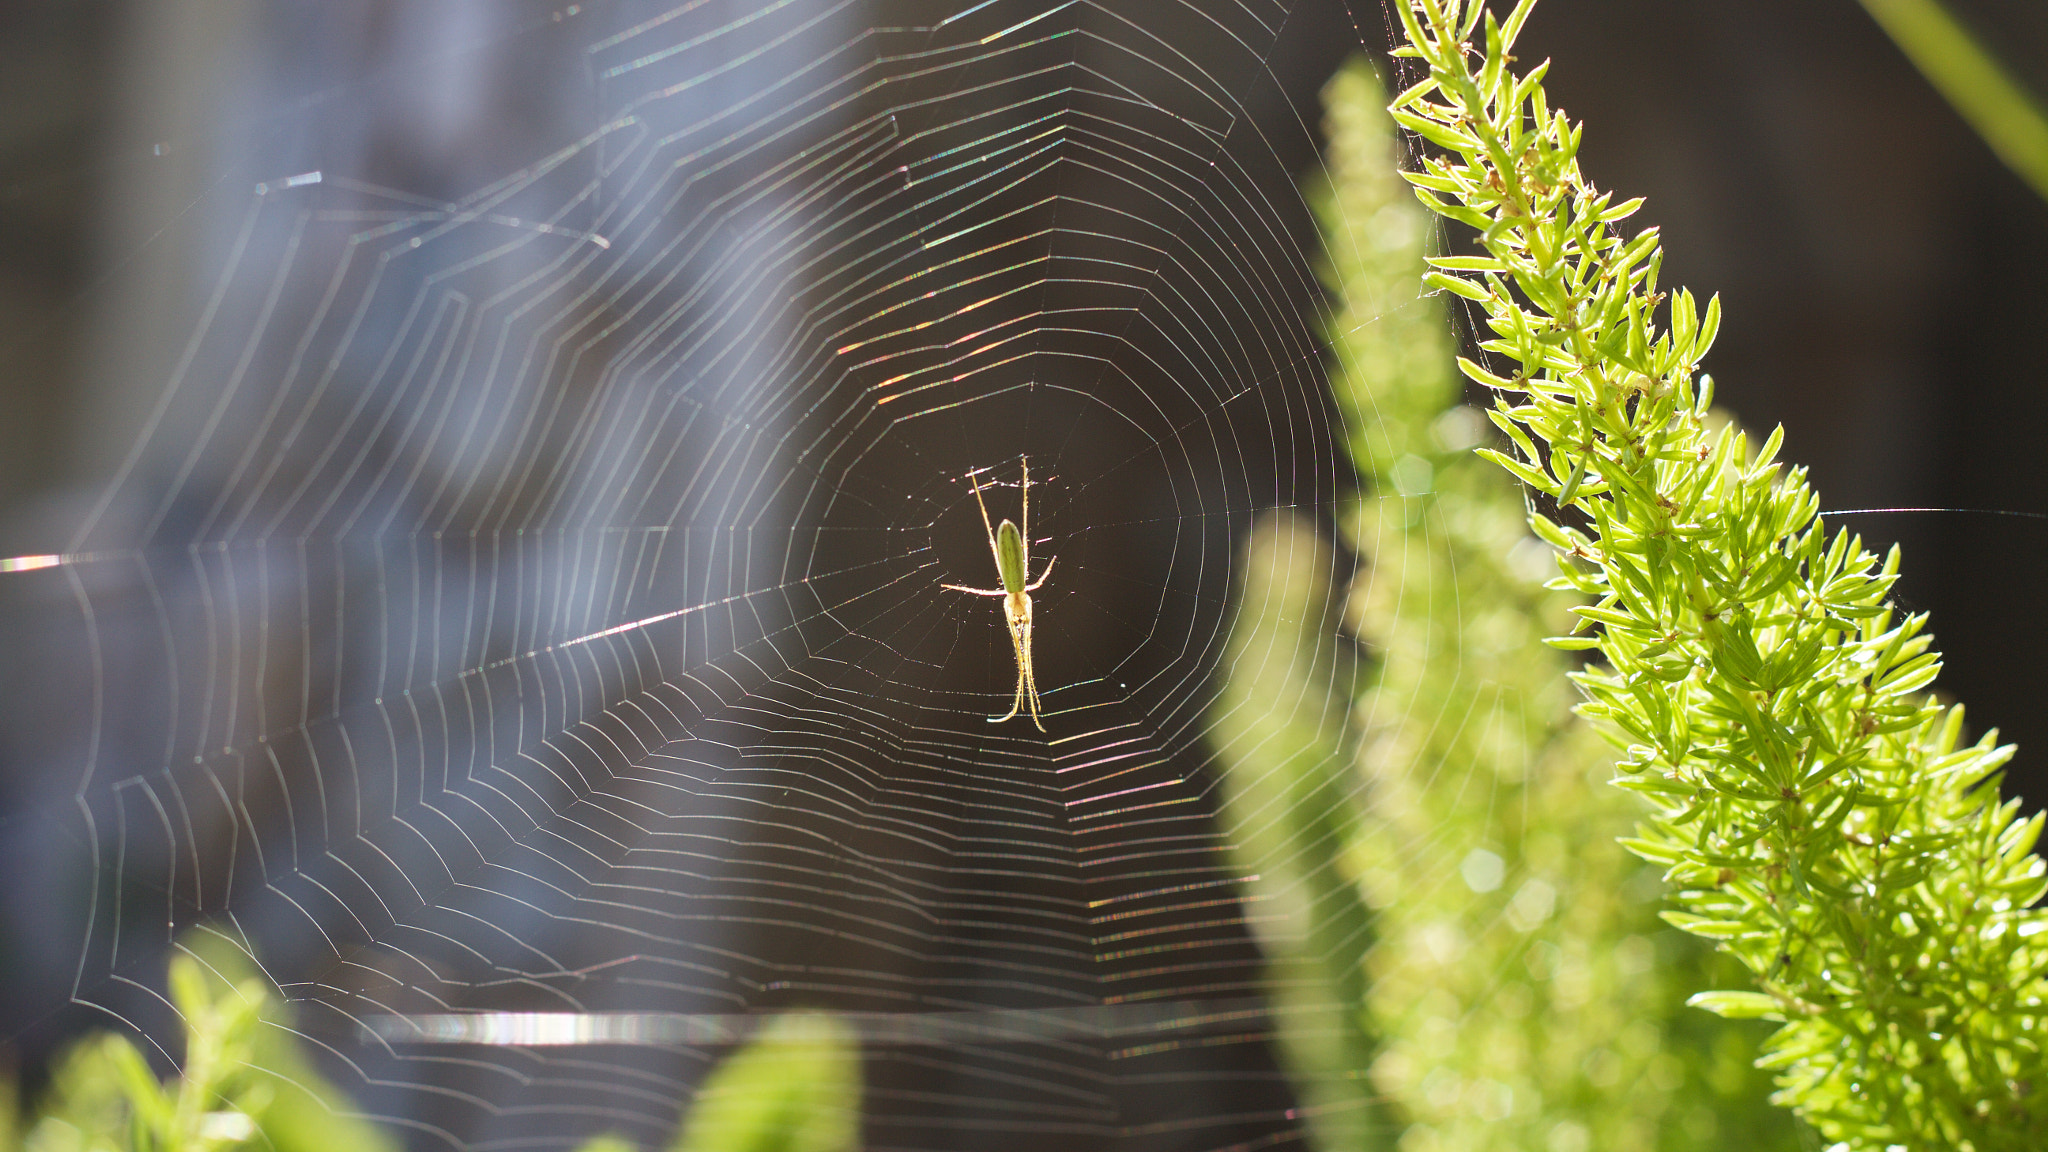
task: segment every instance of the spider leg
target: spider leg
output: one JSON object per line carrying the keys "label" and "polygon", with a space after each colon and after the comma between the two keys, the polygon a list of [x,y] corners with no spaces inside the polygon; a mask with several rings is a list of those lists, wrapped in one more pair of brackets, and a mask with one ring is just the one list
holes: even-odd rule
{"label": "spider leg", "polygon": [[1007,591],[999,588],[990,590],[980,589],[965,586],[942,584],[941,588],[960,591],[972,594],[986,596],[1004,596],[1008,595]]}
{"label": "spider leg", "polygon": [[978,474],[970,471],[970,480],[974,487],[974,491],[988,542],[1000,573],[1001,567],[1001,556],[996,532],[990,520],[978,481]]}
{"label": "spider leg", "polygon": [[1047,564],[1037,581],[1027,585],[1024,591],[1028,593],[1035,591],[1044,584],[1050,573],[1057,556],[1049,559]]}
{"label": "spider leg", "polygon": [[999,717],[991,717],[987,719],[991,723],[1002,723],[1014,718],[1018,715],[1024,703],[1025,688],[1024,675],[1020,668],[1018,681],[1012,707],[1009,712]]}
{"label": "spider leg", "polygon": [[1035,668],[1032,653],[1032,629],[1031,606],[1027,597],[1024,606],[1024,611],[1019,625],[1021,658],[1020,663],[1020,692],[1026,694],[1033,723],[1042,732],[1046,731],[1040,718],[1041,708],[1039,693],[1035,681]]}
{"label": "spider leg", "polygon": [[1011,710],[1005,716],[988,718],[990,723],[998,723],[1005,722],[1016,717],[1022,708],[1025,700],[1025,688],[1021,672]]}
{"label": "spider leg", "polygon": [[990,718],[991,723],[1004,722],[1017,716],[1025,705],[1030,678],[1029,669],[1028,627],[1030,607],[1026,599],[1021,614],[1012,601],[1006,601],[1004,605],[1006,620],[1013,644],[1013,652],[1017,661],[1018,675],[1012,709],[1002,717]]}
{"label": "spider leg", "polygon": [[1020,456],[1021,472],[1021,517],[1022,521],[1021,532],[1027,563],[1026,568],[1028,573],[1028,552],[1030,539],[1029,530],[1029,486],[1028,456]]}

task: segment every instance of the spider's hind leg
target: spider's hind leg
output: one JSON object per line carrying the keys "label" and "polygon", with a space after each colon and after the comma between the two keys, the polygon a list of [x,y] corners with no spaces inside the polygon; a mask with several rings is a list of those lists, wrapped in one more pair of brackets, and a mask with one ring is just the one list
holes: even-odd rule
{"label": "spider's hind leg", "polygon": [[1018,716],[1025,702],[1025,686],[1021,674],[1011,710],[1006,714],[1000,717],[988,717],[988,723],[1000,723],[1005,722]]}
{"label": "spider's hind leg", "polygon": [[990,718],[991,722],[1005,722],[1017,716],[1024,706],[1030,681],[1029,610],[1027,598],[1024,613],[1020,614],[1011,601],[1006,600],[1003,607],[1017,665],[1017,682],[1011,710],[1002,717]]}

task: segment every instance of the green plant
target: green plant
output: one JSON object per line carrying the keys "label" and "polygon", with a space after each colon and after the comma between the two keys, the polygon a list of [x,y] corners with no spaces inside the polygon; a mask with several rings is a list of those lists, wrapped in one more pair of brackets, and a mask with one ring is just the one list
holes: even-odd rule
{"label": "green plant", "polygon": [[1656,806],[1634,848],[1679,887],[1672,923],[1716,942],[1751,970],[1758,990],[1705,992],[1693,1001],[1723,1015],[1782,1019],[1766,1062],[1779,1071],[1780,1099],[1845,1148],[2014,1149],[2036,1147],[2048,1123],[2048,1057],[2044,1057],[2048,915],[2029,908],[2048,888],[2032,848],[2041,826],[1997,799],[1998,768],[2010,754],[1992,736],[1961,744],[1962,713],[1925,695],[1939,668],[1922,615],[1896,619],[1885,601],[1899,565],[1896,549],[1881,562],[1846,531],[1825,532],[1803,470],[1777,468],[1778,431],[1753,453],[1740,431],[1710,425],[1711,379],[1695,374],[1719,324],[1719,303],[1657,288],[1661,252],[1654,228],[1625,238],[1616,229],[1642,202],[1617,203],[1585,182],[1575,161],[1582,130],[1546,105],[1542,66],[1517,74],[1510,50],[1535,0],[1499,20],[1474,0],[1403,0],[1404,56],[1422,60],[1428,75],[1394,99],[1396,120],[1444,150],[1408,177],[1431,210],[1478,230],[1483,255],[1439,257],[1426,282],[1478,305],[1493,336],[1479,345],[1503,370],[1461,359],[1465,373],[1499,397],[1491,416],[1513,446],[1484,453],[1557,505],[1559,518],[1532,517],[1533,528],[1558,551],[1559,586],[1593,599],[1557,648],[1598,648],[1609,665],[1577,674],[1587,714],[1623,752],[1620,782]]}
{"label": "green plant", "polygon": [[39,1108],[20,1139],[25,1152],[196,1152],[259,1147],[277,1152],[383,1152],[396,1146],[371,1124],[346,1114],[346,1100],[306,1061],[277,994],[239,947],[218,936],[195,932],[170,962],[169,983],[172,1000],[185,1022],[185,1046],[179,1075],[161,1083],[138,1048],[125,1037],[106,1032],[83,1039],[61,1056]]}
{"label": "green plant", "polygon": [[860,1145],[861,1067],[857,1042],[846,1022],[828,1013],[791,1012],[767,1017],[748,1044],[727,1058],[700,1087],[673,1147],[674,1152],[854,1152]]}
{"label": "green plant", "polygon": [[[1384,91],[1363,61],[1353,61],[1325,89],[1328,177],[1310,191],[1326,239],[1333,391],[1346,413],[1348,451],[1370,491],[1338,519],[1363,564],[1342,599],[1348,623],[1373,657],[1362,679],[1333,648],[1332,547],[1305,519],[1272,516],[1253,531],[1216,728],[1222,750],[1225,817],[1255,882],[1253,923],[1291,928],[1263,933],[1283,1021],[1313,996],[1361,1005],[1358,1018],[1310,1039],[1281,1034],[1290,1069],[1302,1085],[1312,1133],[1323,1148],[1514,1149],[1793,1147],[1792,1121],[1766,1104],[1767,1079],[1750,1067],[1762,1032],[1682,1008],[1686,994],[1711,986],[1712,950],[1660,924],[1658,875],[1612,843],[1632,828],[1639,805],[1603,784],[1604,745],[1571,715],[1566,659],[1540,642],[1567,607],[1529,568],[1546,550],[1529,534],[1516,485],[1469,451],[1486,426],[1480,412],[1463,406],[1442,301],[1416,297],[1429,221],[1402,184]],[[1371,935],[1356,899],[1336,900],[1330,888],[1369,900]]]}
{"label": "green plant", "polygon": [[[858,1040],[844,1020],[829,1013],[796,1011],[763,1016],[750,1039],[724,1059],[699,1086],[668,1152],[856,1152],[860,1146],[862,1081]],[[615,1135],[605,1133],[582,1144],[577,1152],[634,1152],[636,1146]]]}
{"label": "green plant", "polygon": [[1359,710],[1364,730],[1360,760],[1375,817],[1354,845],[1363,887],[1382,916],[1369,1005],[1389,1048],[1376,1077],[1412,1121],[1404,1149],[1791,1147],[1794,1127],[1767,1107],[1765,1078],[1749,1070],[1760,1034],[1717,1025],[1680,1007],[1687,994],[1712,985],[1712,954],[1659,923],[1656,875],[1613,846],[1636,819],[1630,798],[1601,786],[1604,751],[1594,733],[1571,717],[1567,662],[1541,639],[1566,619],[1562,595],[1541,587],[1542,546],[1530,536],[1515,484],[1468,451],[1487,426],[1463,400],[1441,299],[1414,300],[1428,218],[1403,187],[1383,92],[1360,65],[1334,80],[1327,96],[1334,188],[1321,204],[1339,310],[1330,327],[1352,456],[1374,492],[1342,526],[1369,566],[1351,592],[1353,626],[1379,657],[1378,673]]}
{"label": "green plant", "polygon": [[[189,935],[170,964],[169,990],[185,1024],[185,1048],[178,1076],[160,1082],[135,1043],[111,1032],[88,1036],[62,1054],[32,1121],[21,1124],[12,1078],[0,1079],[0,1152],[222,1152],[242,1148],[284,1152],[389,1152],[396,1145],[370,1122],[348,1114],[346,1098],[321,1077],[304,1055],[279,996],[239,944],[203,931]],[[850,1152],[858,1147],[861,1084],[858,1045],[845,1023],[821,1013],[788,1013],[765,1017],[752,1039],[723,1061],[702,1086],[672,1146],[675,1152]],[[607,1134],[584,1143],[579,1152],[628,1152],[632,1145]]]}
{"label": "green plant", "polygon": [[1377,932],[1344,858],[1360,827],[1351,761],[1355,740],[1347,718],[1357,675],[1340,646],[1332,589],[1333,548],[1311,523],[1290,513],[1264,517],[1249,535],[1239,566],[1242,576],[1211,731],[1220,766],[1221,816],[1247,883],[1248,918],[1267,958],[1266,991],[1279,1026],[1279,1056],[1302,1100],[1304,1121],[1317,1147],[1328,1150],[1391,1148],[1398,1122],[1369,1077],[1379,1049],[1365,1013],[1366,959]]}

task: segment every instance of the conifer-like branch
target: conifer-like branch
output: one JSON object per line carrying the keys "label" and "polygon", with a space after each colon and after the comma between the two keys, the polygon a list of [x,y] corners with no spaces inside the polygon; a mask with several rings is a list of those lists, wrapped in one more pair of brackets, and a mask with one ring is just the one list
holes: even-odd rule
{"label": "conifer-like branch", "polygon": [[[1466,406],[1442,296],[1417,297],[1432,225],[1398,174],[1403,152],[1379,80],[1361,58],[1340,71],[1325,89],[1326,177],[1309,188],[1325,239],[1331,388],[1345,417],[1346,447],[1367,492],[1340,510],[1335,524],[1361,563],[1343,600],[1347,623],[1371,655],[1352,718],[1363,809],[1343,861],[1376,914],[1365,1013],[1381,1045],[1369,1085],[1382,1094],[1402,1152],[1640,1149],[1646,1152],[1765,1151],[1799,1147],[1794,1123],[1765,1102],[1769,1080],[1748,1067],[1766,1030],[1749,1021],[1720,1021],[1683,1007],[1686,995],[1727,981],[1705,942],[1662,929],[1659,871],[1614,847],[1640,816],[1633,797],[1606,786],[1605,744],[1570,712],[1569,655],[1545,649],[1541,638],[1565,625],[1569,594],[1542,589],[1543,550],[1529,531],[1518,484],[1469,450],[1489,433],[1481,410]],[[1314,651],[1312,632],[1288,650]]]}
{"label": "conifer-like branch", "polygon": [[1780,1070],[1780,1099],[1845,1148],[2033,1149],[2048,1126],[2048,914],[2029,908],[2048,888],[2032,848],[2042,825],[1998,799],[1998,771],[2012,752],[1990,736],[1961,746],[1962,713],[1925,695],[1940,666],[1921,614],[1896,619],[1886,601],[1900,563],[1896,548],[1881,561],[1848,532],[1826,533],[1803,469],[1776,466],[1781,430],[1752,452],[1742,432],[1710,422],[1712,380],[1696,373],[1720,323],[1719,303],[1658,289],[1661,254],[1657,230],[1619,231],[1642,201],[1616,202],[1586,182],[1575,163],[1583,129],[1546,104],[1543,64],[1517,75],[1511,49],[1535,2],[1522,0],[1502,22],[1475,0],[1400,0],[1408,41],[1396,54],[1422,60],[1429,74],[1393,100],[1395,120],[1443,150],[1408,176],[1428,208],[1478,230],[1484,255],[1435,258],[1427,283],[1479,305],[1492,336],[1479,345],[1501,371],[1461,359],[1465,373],[1500,397],[1491,415],[1514,448],[1485,454],[1558,505],[1558,521],[1534,515],[1531,526],[1559,552],[1560,585],[1584,594],[1579,630],[1554,646],[1599,649],[1608,665],[1578,674],[1586,713],[1624,750],[1619,783],[1650,798],[1655,812],[1631,848],[1666,867],[1679,907],[1666,918],[1736,954],[1755,976],[1757,990],[1703,993],[1693,1001],[1720,1014],[1783,1019],[1766,1061]]}

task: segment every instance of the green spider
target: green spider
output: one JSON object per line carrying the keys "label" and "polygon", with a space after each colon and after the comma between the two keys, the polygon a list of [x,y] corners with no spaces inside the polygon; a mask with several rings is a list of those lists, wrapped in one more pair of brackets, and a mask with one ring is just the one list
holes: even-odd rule
{"label": "green spider", "polygon": [[1029,561],[1029,488],[1028,457],[1020,458],[1022,469],[1022,529],[1006,517],[997,528],[992,526],[976,473],[969,473],[1002,586],[993,590],[946,584],[941,587],[976,595],[1003,597],[1003,609],[1019,671],[1012,709],[1005,716],[988,718],[994,724],[1016,718],[1027,705],[1032,723],[1042,732],[1040,697],[1035,681],[1032,650],[1033,610],[1030,594],[1046,583],[1056,557],[1051,558],[1037,580],[1027,584]]}

